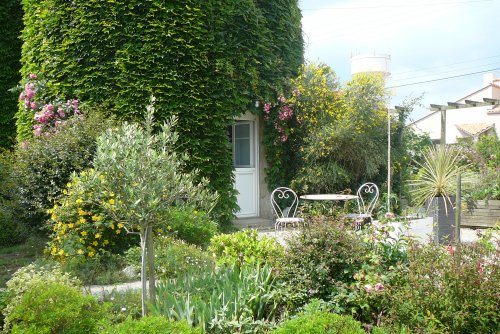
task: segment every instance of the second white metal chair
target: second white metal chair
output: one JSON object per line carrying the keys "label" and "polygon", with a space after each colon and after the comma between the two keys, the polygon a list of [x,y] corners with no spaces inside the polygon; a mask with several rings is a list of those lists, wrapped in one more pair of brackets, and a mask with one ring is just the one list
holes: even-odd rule
{"label": "second white metal chair", "polygon": [[275,231],[281,228],[285,229],[289,225],[294,227],[304,222],[303,218],[296,217],[297,210],[299,202],[297,194],[291,189],[286,187],[277,187],[271,194],[271,205],[277,217],[275,223]]}
{"label": "second white metal chair", "polygon": [[356,223],[356,229],[360,229],[363,224],[372,222],[372,213],[377,203],[379,195],[379,190],[376,184],[371,182],[367,182],[359,187],[357,194],[358,214],[349,214],[348,217],[354,219]]}

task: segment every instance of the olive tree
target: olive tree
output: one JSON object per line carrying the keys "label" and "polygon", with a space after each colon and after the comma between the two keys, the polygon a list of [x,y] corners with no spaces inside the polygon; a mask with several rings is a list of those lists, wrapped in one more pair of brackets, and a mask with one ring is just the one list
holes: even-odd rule
{"label": "olive tree", "polygon": [[157,134],[153,134],[153,110],[152,103],[148,108],[146,126],[134,123],[125,123],[119,127],[107,131],[98,138],[96,155],[94,161],[94,169],[90,171],[92,180],[100,191],[105,192],[111,196],[109,200],[99,203],[116,222],[123,225],[128,233],[139,234],[142,252],[141,272],[142,292],[142,311],[145,316],[147,291],[146,259],[147,257],[149,280],[149,299],[152,305],[155,301],[155,286],[152,239],[153,227],[163,221],[166,213],[174,206],[193,205],[209,212],[217,200],[217,194],[206,191],[207,181],[195,182],[197,171],[183,172],[188,156],[176,153],[175,147],[179,136],[173,129],[177,119],[171,119],[168,123],[164,123]]}

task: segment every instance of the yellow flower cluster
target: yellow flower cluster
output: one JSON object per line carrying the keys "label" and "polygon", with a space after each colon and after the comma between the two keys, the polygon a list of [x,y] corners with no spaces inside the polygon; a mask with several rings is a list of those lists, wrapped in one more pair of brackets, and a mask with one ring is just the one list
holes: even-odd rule
{"label": "yellow flower cluster", "polygon": [[[112,243],[115,238],[121,237],[124,227],[121,223],[116,225],[111,221],[107,220],[100,211],[99,207],[92,198],[93,192],[86,192],[79,190],[78,178],[67,183],[67,188],[62,199],[48,211],[52,225],[52,238],[46,251],[49,254],[62,260],[70,256],[84,256],[90,258],[94,257],[99,253],[105,252]],[[100,202],[110,205],[115,205],[115,193],[110,193],[100,197]],[[82,172],[83,176],[87,176],[87,172]]]}

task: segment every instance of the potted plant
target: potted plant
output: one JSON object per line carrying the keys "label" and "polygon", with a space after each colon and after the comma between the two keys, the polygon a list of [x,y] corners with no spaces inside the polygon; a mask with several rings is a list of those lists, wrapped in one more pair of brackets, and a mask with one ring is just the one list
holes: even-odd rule
{"label": "potted plant", "polygon": [[474,179],[474,174],[469,170],[467,165],[460,164],[461,150],[453,146],[438,146],[429,148],[424,152],[422,161],[415,161],[419,168],[416,175],[410,182],[411,189],[410,191],[416,204],[421,206],[426,205],[428,213],[432,208],[434,219],[434,230],[435,240],[441,243],[449,241],[453,233],[453,228],[455,224],[455,197],[457,190],[457,181],[458,175],[461,175],[462,185],[468,185],[473,183]]}

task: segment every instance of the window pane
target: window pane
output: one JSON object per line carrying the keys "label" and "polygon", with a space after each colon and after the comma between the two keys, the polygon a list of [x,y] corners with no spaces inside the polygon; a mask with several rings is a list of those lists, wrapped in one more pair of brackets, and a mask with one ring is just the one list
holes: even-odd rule
{"label": "window pane", "polygon": [[234,155],[234,163],[235,167],[253,167],[253,160],[252,125],[249,123],[236,123],[234,126],[234,141],[233,145]]}
{"label": "window pane", "polygon": [[235,142],[235,166],[248,167],[250,166],[250,139],[237,139],[236,137]]}
{"label": "window pane", "polygon": [[250,124],[236,124],[235,129],[235,137],[236,139],[241,138],[249,138],[250,136]]}

